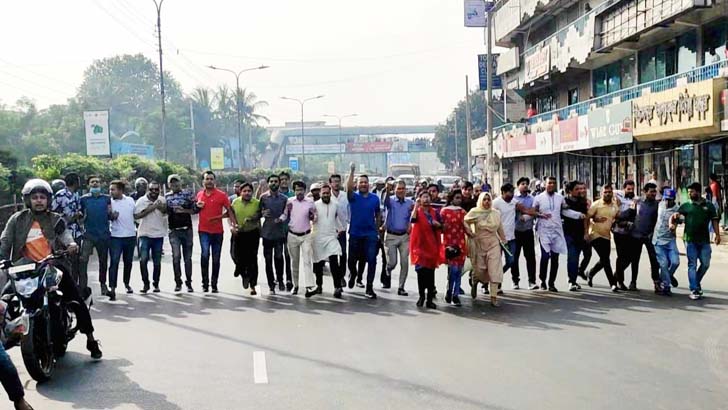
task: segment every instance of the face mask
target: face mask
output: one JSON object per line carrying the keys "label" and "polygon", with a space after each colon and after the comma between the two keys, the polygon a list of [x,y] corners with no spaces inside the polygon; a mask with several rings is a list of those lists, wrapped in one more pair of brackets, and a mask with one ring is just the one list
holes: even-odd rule
{"label": "face mask", "polygon": [[92,194],[97,194],[101,193],[101,188],[99,187],[93,187],[89,189],[89,192]]}

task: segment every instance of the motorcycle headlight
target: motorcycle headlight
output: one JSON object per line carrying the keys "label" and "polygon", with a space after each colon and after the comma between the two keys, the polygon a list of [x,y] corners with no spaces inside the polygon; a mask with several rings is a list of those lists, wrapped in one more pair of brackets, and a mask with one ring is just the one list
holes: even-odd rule
{"label": "motorcycle headlight", "polygon": [[37,289],[39,285],[39,277],[34,278],[20,279],[15,282],[15,288],[19,295],[26,298],[30,297]]}
{"label": "motorcycle headlight", "polygon": [[63,273],[59,270],[54,268],[49,267],[46,272],[44,276],[44,286],[46,289],[53,290],[57,288],[61,281]]}

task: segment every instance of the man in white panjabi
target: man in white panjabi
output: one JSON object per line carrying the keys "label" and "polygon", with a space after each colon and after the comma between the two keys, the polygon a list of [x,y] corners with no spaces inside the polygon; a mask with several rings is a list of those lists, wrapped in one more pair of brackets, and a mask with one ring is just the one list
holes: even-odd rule
{"label": "man in white panjabi", "polygon": [[329,262],[330,269],[334,287],[334,298],[342,298],[342,292],[343,266],[339,262],[339,258],[342,252],[338,237],[340,232],[346,231],[339,215],[337,203],[331,199],[332,191],[330,185],[324,184],[321,188],[321,198],[315,202],[317,218],[313,225],[313,254],[314,266],[313,270],[316,277],[316,282],[317,286],[316,291],[318,294],[322,293],[323,277],[323,269],[326,262]]}

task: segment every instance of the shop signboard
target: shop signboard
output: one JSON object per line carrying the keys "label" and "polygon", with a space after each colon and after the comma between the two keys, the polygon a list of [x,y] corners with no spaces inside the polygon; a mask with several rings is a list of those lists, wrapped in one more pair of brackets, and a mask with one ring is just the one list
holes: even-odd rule
{"label": "shop signboard", "polygon": [[471,152],[472,156],[483,156],[487,155],[488,151],[487,140],[487,136],[471,140]]}
{"label": "shop signboard", "polygon": [[690,138],[698,136],[708,136],[719,131],[719,122],[716,117],[719,110],[718,100],[720,99],[721,81],[714,79],[682,85],[672,89],[661,92],[645,94],[633,101],[632,113],[633,119],[633,133],[636,139],[643,141],[683,138]]}
{"label": "shop signboard", "polygon": [[553,153],[552,132],[550,131],[544,131],[535,133],[536,147],[535,152],[531,155],[548,155]]}
{"label": "shop signboard", "polygon": [[591,148],[631,143],[633,138],[632,131],[632,102],[623,102],[594,110],[589,112],[587,118],[589,133],[588,143]]}
{"label": "shop signboard", "polygon": [[721,104],[723,115],[721,122],[721,131],[728,131],[728,89],[721,91]]}
{"label": "shop signboard", "polygon": [[536,139],[536,135],[531,133],[525,133],[526,129],[521,127],[522,128],[514,128],[505,134],[507,148],[506,157],[516,157],[532,155],[536,155],[537,146]]}
{"label": "shop signboard", "polygon": [[529,53],[524,57],[525,65],[525,82],[528,83],[544,76],[549,73],[550,61],[550,47],[548,43],[545,42],[540,45],[526,52]]}
{"label": "shop signboard", "polygon": [[553,142],[553,148],[554,152],[564,152],[585,149],[589,148],[589,137],[588,118],[585,114],[584,116],[575,117],[559,121],[553,128],[552,134]]}

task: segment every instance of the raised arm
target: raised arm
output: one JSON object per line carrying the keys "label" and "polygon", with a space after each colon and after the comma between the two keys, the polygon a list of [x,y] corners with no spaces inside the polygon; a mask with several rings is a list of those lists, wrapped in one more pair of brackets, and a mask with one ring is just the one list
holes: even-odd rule
{"label": "raised arm", "polygon": [[350,164],[350,172],[348,177],[346,186],[347,190],[347,196],[350,200],[353,196],[354,188],[354,174],[356,166],[353,162],[351,163]]}

